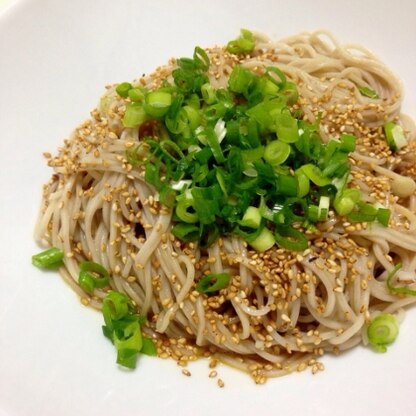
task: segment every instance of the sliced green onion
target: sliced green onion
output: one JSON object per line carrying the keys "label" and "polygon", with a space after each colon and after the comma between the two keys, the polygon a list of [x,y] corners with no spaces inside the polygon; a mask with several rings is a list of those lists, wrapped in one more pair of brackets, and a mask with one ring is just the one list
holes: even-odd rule
{"label": "sliced green onion", "polygon": [[283,174],[279,174],[281,175],[277,175],[275,182],[276,186],[276,192],[278,195],[282,195],[286,196],[293,197],[297,196],[298,192],[298,184],[297,177],[289,175]]}
{"label": "sliced green onion", "polygon": [[158,189],[161,187],[160,170],[160,162],[156,164],[151,164],[153,163],[147,162],[145,168],[145,181],[154,186]]}
{"label": "sliced green onion", "polygon": [[[194,207],[194,200],[185,198],[178,201],[176,208],[176,214],[180,220],[186,223],[196,223],[199,219]],[[192,212],[189,211],[190,207],[194,211]]]}
{"label": "sliced green onion", "polygon": [[169,208],[173,208],[175,204],[176,200],[177,192],[169,186],[165,185],[163,185],[159,191],[159,202]]}
{"label": "sliced green onion", "polygon": [[312,164],[308,164],[304,165],[300,168],[307,177],[315,184],[321,187],[331,184],[331,180],[323,175],[322,171],[319,168],[319,167]]}
{"label": "sliced green onion", "polygon": [[119,320],[123,318],[129,314],[130,308],[130,300],[126,295],[119,292],[113,291],[108,292],[103,300],[102,307],[102,311],[105,323],[111,331],[113,327],[112,322]]}
{"label": "sliced green onion", "polygon": [[250,53],[254,49],[255,43],[253,33],[246,29],[240,29],[240,36],[236,39],[228,42],[226,49],[229,52],[235,54],[246,53]]}
{"label": "sliced green onion", "polygon": [[399,263],[389,272],[387,279],[387,286],[390,291],[394,293],[404,294],[405,295],[416,296],[416,291],[404,286],[393,286],[392,281],[393,278],[397,271],[401,269],[402,265],[403,264]]}
{"label": "sliced green onion", "polygon": [[235,93],[239,93],[243,94],[248,92],[249,87],[250,88],[256,77],[254,73],[240,65],[235,65],[231,73],[228,81],[228,85],[230,90]]}
{"label": "sliced green onion", "polygon": [[132,86],[129,82],[125,82],[118,84],[118,86],[116,87],[116,91],[118,95],[124,98],[125,98],[128,96],[129,92],[133,87]]}
{"label": "sliced green onion", "polygon": [[270,79],[276,82],[276,80],[270,75],[271,73],[275,74],[279,77],[280,81],[280,82],[276,83],[281,87],[285,86],[286,82],[287,82],[286,77],[286,76],[283,71],[278,68],[278,67],[269,66],[265,68],[267,72],[266,72]]}
{"label": "sliced green onion", "polygon": [[201,93],[204,100],[208,105],[213,104],[216,100],[215,90],[213,86],[209,83],[205,83],[207,84],[202,85],[201,89]]}
{"label": "sliced green onion", "polygon": [[52,247],[32,256],[32,264],[40,268],[55,269],[63,264],[64,252],[56,247]]}
{"label": "sliced green onion", "polygon": [[263,228],[259,235],[253,240],[249,242],[250,246],[259,252],[263,252],[268,250],[275,245],[276,241],[272,232],[272,231],[267,228]]}
{"label": "sliced green onion", "polygon": [[278,138],[282,141],[288,143],[293,143],[298,141],[299,137],[298,124],[297,119],[289,114],[285,113],[280,114],[276,115],[275,122],[275,128]]}
{"label": "sliced green onion", "polygon": [[338,192],[333,204],[336,211],[339,215],[344,216],[349,214],[354,209],[355,205],[360,199],[360,190],[353,188],[349,189],[346,189],[340,192]]}
{"label": "sliced green onion", "polygon": [[359,222],[370,222],[374,221],[377,217],[377,209],[371,204],[360,201],[356,204],[356,208],[347,215],[347,217],[350,221]]}
{"label": "sliced green onion", "polygon": [[131,315],[130,319],[125,319],[118,321],[114,324],[113,339],[114,344],[117,350],[117,363],[127,368],[135,369],[138,354],[143,347],[141,330],[139,323],[135,317]]}
{"label": "sliced green onion", "polygon": [[156,349],[152,340],[147,338],[143,338],[141,331],[141,325],[145,322],[144,318],[132,312],[133,307],[128,297],[122,293],[110,291],[103,300],[102,308],[105,324],[102,328],[104,335],[111,340],[117,350],[117,363],[127,368],[135,368],[138,355],[141,352],[150,355],[156,355]]}
{"label": "sliced green onion", "polygon": [[308,220],[314,223],[319,221],[320,220],[319,215],[319,207],[316,205],[309,205],[308,208]]}
{"label": "sliced green onion", "polygon": [[269,129],[273,124],[273,118],[265,102],[261,102],[253,107],[246,111],[246,113],[250,118],[254,120],[260,125],[262,129]]}
{"label": "sliced green onion", "polygon": [[374,99],[378,99],[379,97],[378,93],[372,89],[368,87],[364,86],[362,86],[358,87],[358,89],[361,94],[361,95]]}
{"label": "sliced green onion", "polygon": [[330,204],[330,198],[327,196],[321,196],[319,201],[318,210],[318,219],[322,221],[327,219],[328,217],[329,208]]}
{"label": "sliced green onion", "polygon": [[340,138],[340,149],[345,152],[352,152],[355,150],[356,146],[356,138],[354,135],[343,133]]}
{"label": "sliced green onion", "polygon": [[198,240],[199,236],[199,227],[196,226],[191,224],[186,223],[182,222],[184,223],[179,223],[173,226],[171,230],[171,233],[175,236],[181,240],[186,242]]}
{"label": "sliced green onion", "polygon": [[354,209],[355,203],[351,198],[350,198],[342,197],[344,198],[335,199],[334,202],[334,207],[336,211],[339,215],[344,216],[348,214]]}
{"label": "sliced green onion", "polygon": [[289,226],[285,226],[281,225],[282,226],[276,226],[275,238],[278,245],[286,249],[293,251],[304,251],[308,246],[308,241],[304,234],[298,230],[294,228]]}
{"label": "sliced green onion", "polygon": [[390,209],[384,208],[378,208],[377,215],[377,219],[383,226],[387,227],[389,223],[389,218],[390,220],[391,213]]}
{"label": "sliced green onion", "polygon": [[128,92],[128,96],[132,101],[139,102],[143,101],[145,98],[145,93],[143,89],[138,87],[134,88],[131,88]]}
{"label": "sliced green onion", "polygon": [[285,162],[289,156],[291,151],[290,145],[282,141],[278,140],[274,140],[269,143],[266,147],[264,151],[264,160],[272,165],[279,165]]}
{"label": "sliced green onion", "polygon": [[220,208],[220,201],[223,194],[220,187],[218,183],[209,187],[193,187],[191,191],[193,199],[193,205],[195,209],[198,219],[200,223],[205,225],[214,224],[216,220],[216,216],[219,214]]}
{"label": "sliced green onion", "polygon": [[142,353],[151,356],[157,356],[157,349],[155,343],[152,339],[145,337],[143,337],[142,340],[142,347],[140,351]]}
{"label": "sliced green onion", "polygon": [[295,176],[297,177],[298,183],[298,192],[297,196],[300,197],[304,197],[309,194],[310,188],[310,182],[308,177],[301,169],[297,169],[295,172]]}
{"label": "sliced green onion", "polygon": [[196,290],[200,293],[211,293],[216,292],[224,288],[230,283],[231,277],[229,273],[213,273],[206,275],[201,278],[196,285]]}
{"label": "sliced green onion", "polygon": [[193,59],[198,69],[205,71],[209,69],[210,62],[209,58],[205,50],[198,46],[194,49]]}
{"label": "sliced green onion", "polygon": [[263,96],[266,97],[270,96],[274,97],[278,94],[280,89],[279,87],[274,80],[269,79],[265,77],[261,77],[259,81],[259,87]]}
{"label": "sliced green onion", "polygon": [[367,333],[368,337],[370,343],[376,351],[381,352],[386,352],[387,348],[386,347],[394,342],[398,335],[399,331],[399,325],[396,317],[390,314],[380,314],[373,319],[367,329]]}
{"label": "sliced green onion", "polygon": [[109,280],[109,274],[107,270],[101,265],[97,263],[90,261],[84,261],[80,263],[80,271],[79,275],[78,282],[81,288],[87,293],[91,295],[93,294],[95,288],[103,288],[108,284]]}
{"label": "sliced green onion", "polygon": [[239,222],[240,225],[244,227],[254,228],[258,228],[260,226],[262,218],[261,215],[259,208],[251,206],[249,206],[245,212],[242,219]]}
{"label": "sliced green onion", "polygon": [[126,110],[123,119],[123,126],[130,128],[135,127],[142,124],[146,120],[147,116],[145,111],[141,103],[130,103],[126,106]]}
{"label": "sliced green onion", "polygon": [[406,146],[408,142],[404,134],[403,128],[399,125],[393,122],[386,122],[383,127],[387,142],[391,150],[396,151]]}
{"label": "sliced green onion", "polygon": [[185,105],[187,106],[182,107],[181,111],[185,114],[190,128],[193,132],[200,124],[200,122],[201,116],[199,111],[193,107],[189,105]]}
{"label": "sliced green onion", "polygon": [[297,87],[293,82],[286,82],[283,87],[281,91],[286,98],[286,100],[287,104],[291,106],[295,104],[298,101],[299,95]]}
{"label": "sliced green onion", "polygon": [[176,163],[178,163],[182,160],[184,160],[184,155],[182,151],[176,143],[171,140],[167,139],[161,141],[159,145],[161,150],[164,154],[166,156],[172,161]]}
{"label": "sliced green onion", "polygon": [[[183,241],[198,241],[200,248],[208,247],[220,235],[239,235],[255,249],[264,251],[276,244],[291,250],[300,250],[308,246],[308,240],[294,224],[311,227],[313,223],[327,219],[330,208],[354,221],[378,221],[382,224],[388,224],[389,212],[361,201],[357,190],[346,189],[350,170],[348,154],[356,148],[356,136],[342,133],[339,139],[323,143],[320,136],[320,114],[313,124],[303,119],[303,111],[289,108],[299,100],[296,84],[288,79],[281,69],[267,66],[264,73],[257,73],[241,65],[234,65],[225,88],[215,88],[210,82],[206,73],[210,64],[208,55],[202,48],[196,47],[192,58],[176,59],[177,68],[172,71],[173,83],[166,79],[160,88],[150,92],[140,87],[129,89],[128,95],[132,102],[127,104],[124,124],[133,128],[148,120],[152,120],[152,129],[140,129],[141,140],[148,147],[139,153],[139,146],[127,152],[125,157],[133,167],[141,163],[145,181],[157,189],[160,203],[174,210],[172,235]],[[254,46],[254,36],[250,31],[242,30],[239,38],[229,43],[230,52],[241,53],[247,44]]]}
{"label": "sliced green onion", "polygon": [[172,96],[170,93],[158,90],[151,92],[146,95],[145,100],[144,108],[147,114],[150,116],[157,118],[161,117],[166,114],[169,108],[172,103]]}
{"label": "sliced green onion", "polygon": [[214,157],[218,163],[221,163],[225,162],[225,158],[222,151],[220,144],[219,139],[215,132],[213,128],[207,128],[205,129],[204,130],[204,134],[207,140],[207,142],[211,149],[212,153]]}

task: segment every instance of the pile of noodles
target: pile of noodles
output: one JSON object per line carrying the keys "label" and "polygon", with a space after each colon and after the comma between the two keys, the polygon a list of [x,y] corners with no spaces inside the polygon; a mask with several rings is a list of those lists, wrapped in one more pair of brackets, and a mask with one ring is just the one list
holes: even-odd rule
{"label": "pile of noodles", "polygon": [[[383,63],[361,46],[339,44],[330,33],[321,31],[301,34],[276,42],[257,32],[254,52],[244,56],[231,55],[221,47],[206,49],[211,61],[209,76],[214,87],[225,87],[233,65],[239,63],[255,71],[265,66],[278,66],[298,86],[300,106],[311,123],[320,115],[322,141],[337,136],[343,131],[357,135],[357,148],[351,155],[351,186],[359,187],[364,200],[375,204],[379,203],[391,210],[390,226],[386,228],[377,223],[351,224],[331,212],[328,220],[306,235],[311,243],[305,253],[295,253],[275,247],[264,253],[255,253],[238,237],[221,238],[207,249],[200,249],[196,243],[181,243],[170,235],[171,211],[161,206],[153,188],[144,181],[140,170],[129,165],[124,152],[137,144],[145,133],[137,128],[123,128],[122,121],[126,102],[115,93],[115,86],[110,86],[89,119],[77,128],[54,157],[47,154],[48,164],[55,170],[52,179],[44,188],[42,207],[35,234],[41,245],[61,247],[65,254],[64,266],[59,270],[64,279],[85,303],[99,309],[103,298],[110,288],[128,295],[148,322],[143,330],[157,342],[158,356],[172,357],[183,364],[200,356],[209,356],[249,372],[257,382],[311,366],[317,372],[317,357],[327,352],[338,353],[366,341],[366,326],[380,312],[396,314],[400,321],[405,306],[413,304],[416,298],[391,293],[385,284],[388,274],[399,261],[403,265],[396,278],[411,285],[415,281],[416,259],[416,201],[414,181],[409,178],[416,178],[415,161],[415,130],[413,122],[399,112],[403,95],[401,83]],[[102,264],[110,273],[110,286],[88,295],[78,286],[79,262],[86,259]],[[227,270],[232,276],[231,284],[214,296],[199,294],[194,285],[206,271],[216,273]],[[397,152],[391,152],[384,139],[382,127],[386,120],[399,122],[405,130],[409,145]],[[134,82],[155,89],[164,79],[168,79],[176,63],[173,59],[169,64]],[[366,86],[378,92],[379,98],[371,99],[360,94],[357,86]]]}

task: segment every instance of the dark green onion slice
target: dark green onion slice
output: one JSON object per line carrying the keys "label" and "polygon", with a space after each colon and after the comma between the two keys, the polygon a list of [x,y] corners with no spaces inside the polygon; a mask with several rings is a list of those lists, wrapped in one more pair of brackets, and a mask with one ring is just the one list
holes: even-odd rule
{"label": "dark green onion slice", "polygon": [[295,251],[304,251],[308,246],[308,241],[305,235],[300,231],[290,226],[280,225],[282,226],[276,226],[275,239],[278,245],[288,250]]}
{"label": "dark green onion slice", "polygon": [[63,264],[64,252],[56,247],[52,247],[32,256],[32,264],[40,268],[55,269]]}
{"label": "dark green onion slice", "polygon": [[253,83],[256,77],[251,71],[247,69],[240,65],[235,65],[230,75],[228,82],[228,86],[230,90],[235,93],[239,93],[243,94],[248,92],[249,89]]}
{"label": "dark green onion slice", "polygon": [[300,197],[304,197],[309,194],[310,188],[310,181],[308,177],[300,168],[295,171],[295,175],[297,179],[298,183],[298,192],[297,196]]}
{"label": "dark green onion slice", "polygon": [[240,36],[236,39],[228,42],[226,49],[228,52],[236,54],[245,53],[250,53],[254,49],[255,43],[254,37],[251,31],[244,29],[240,29]]}
{"label": "dark green onion slice", "polygon": [[387,279],[387,286],[389,290],[393,293],[396,293],[405,295],[416,296],[416,290],[411,289],[405,286],[393,286],[392,281],[393,278],[397,271],[401,269],[402,265],[403,264],[399,263],[389,272]]}
{"label": "dark green onion slice", "polygon": [[117,363],[127,368],[135,368],[138,355],[143,345],[141,330],[139,323],[135,316],[130,316],[129,319],[120,320],[114,323],[113,338],[113,342],[117,350]]}
{"label": "dark green onion slice", "polygon": [[245,212],[242,219],[239,222],[240,225],[244,227],[254,228],[258,228],[260,226],[262,218],[261,215],[259,208],[251,206],[249,206]]}
{"label": "dark green onion slice", "polygon": [[213,273],[206,275],[201,278],[196,285],[196,290],[200,293],[213,293],[218,291],[224,288],[230,283],[231,277],[228,273]]}
{"label": "dark green onion slice", "polygon": [[407,140],[404,134],[403,128],[399,125],[393,122],[386,122],[383,127],[387,142],[391,150],[395,151],[399,150],[407,145]]}
{"label": "dark green onion slice", "polygon": [[275,128],[278,138],[282,141],[288,143],[293,143],[299,140],[298,124],[297,119],[290,115],[286,113],[282,113],[275,116]]}
{"label": "dark green onion slice", "polygon": [[87,293],[91,295],[93,294],[95,288],[103,288],[108,284],[109,280],[109,274],[107,270],[101,265],[97,263],[90,261],[84,261],[80,263],[80,271],[79,275],[78,282],[81,288]]}
{"label": "dark green onion slice", "polygon": [[340,150],[344,151],[345,152],[352,152],[355,150],[356,146],[356,138],[354,135],[343,133],[340,138]]}
{"label": "dark green onion slice", "polygon": [[265,227],[256,238],[251,241],[249,241],[250,246],[259,252],[263,252],[268,250],[275,245],[276,241],[275,239],[272,231]]}
{"label": "dark green onion slice", "polygon": [[318,166],[311,164],[306,164],[301,167],[302,170],[305,175],[315,184],[321,187],[331,184],[331,180],[325,176],[319,168]]}
{"label": "dark green onion slice", "polygon": [[126,111],[123,120],[123,125],[126,127],[135,127],[142,124],[146,120],[147,116],[145,111],[141,103],[134,102],[130,103],[126,107]]}
{"label": "dark green onion slice", "polygon": [[334,200],[333,204],[336,211],[339,215],[343,216],[347,215],[352,212],[356,204],[360,199],[361,195],[359,190],[354,188],[346,189],[342,191],[338,192]]}
{"label": "dark green onion slice", "polygon": [[367,333],[369,341],[372,346],[376,351],[381,352],[387,352],[387,346],[393,343],[397,337],[399,332],[399,325],[396,317],[390,314],[380,314],[373,319],[367,329]]}
{"label": "dark green onion slice", "polygon": [[205,50],[198,46],[194,49],[193,59],[198,69],[205,71],[209,69],[210,62],[209,58]]}
{"label": "dark green onion slice", "polygon": [[151,355],[156,355],[156,348],[151,339],[143,338],[141,331],[141,326],[145,322],[144,318],[132,312],[133,307],[128,297],[122,293],[110,291],[103,300],[102,308],[105,324],[102,328],[104,334],[115,345],[117,352],[117,363],[127,368],[135,369],[138,355],[141,352]]}
{"label": "dark green onion slice", "polygon": [[105,323],[111,330],[113,326],[111,322],[119,320],[125,317],[129,314],[131,308],[129,299],[126,295],[119,292],[113,291],[109,291],[106,295],[103,301],[102,306],[102,311]]}
{"label": "dark green onion slice", "polygon": [[372,204],[363,202],[364,201],[360,201],[355,204],[355,209],[348,214],[347,217],[350,221],[357,222],[371,222],[376,220],[378,211]]}
{"label": "dark green onion slice", "polygon": [[168,92],[157,90],[151,92],[146,95],[145,100],[144,109],[146,113],[150,116],[157,118],[161,117],[166,114],[169,108],[172,103],[172,95]]}
{"label": "dark green onion slice", "polygon": [[364,86],[362,86],[358,87],[358,89],[361,94],[361,95],[374,99],[378,99],[379,97],[378,93],[372,89],[368,87]]}
{"label": "dark green onion slice", "polygon": [[386,227],[388,226],[391,214],[391,213],[390,209],[384,208],[379,208],[377,212],[377,219],[382,225]]}
{"label": "dark green onion slice", "polygon": [[264,160],[272,165],[279,165],[285,162],[289,156],[291,151],[291,148],[289,144],[283,141],[278,140],[274,140],[269,143],[266,147],[264,151]]}
{"label": "dark green onion slice", "polygon": [[129,82],[125,82],[118,84],[118,86],[116,87],[116,91],[118,95],[124,98],[125,98],[128,96],[129,92],[133,87],[132,86]]}
{"label": "dark green onion slice", "polygon": [[144,100],[145,96],[145,91],[141,88],[137,87],[135,88],[131,88],[128,92],[128,96],[132,101],[137,102],[141,102]]}
{"label": "dark green onion slice", "polygon": [[143,337],[142,340],[142,349],[141,347],[140,353],[142,353],[151,356],[157,356],[157,349],[155,343],[152,339],[145,337]]}
{"label": "dark green onion slice", "polygon": [[174,236],[185,242],[198,240],[199,236],[199,231],[200,231],[199,227],[192,224],[182,222],[177,224],[176,224],[172,227],[171,232]]}
{"label": "dark green onion slice", "polygon": [[185,223],[196,223],[199,219],[194,207],[194,201],[193,199],[183,198],[177,203],[175,212],[179,219]]}
{"label": "dark green onion slice", "polygon": [[[144,180],[157,189],[160,203],[173,210],[172,235],[183,241],[198,241],[200,247],[207,247],[221,235],[239,235],[254,248],[264,251],[276,244],[289,249],[300,250],[308,245],[307,239],[294,223],[309,228],[311,224],[327,219],[330,208],[354,221],[378,221],[382,224],[388,224],[389,211],[382,208],[378,209],[361,201],[358,190],[347,190],[350,168],[348,154],[356,149],[356,136],[344,134],[324,144],[319,135],[320,115],[313,124],[303,120],[303,111],[290,108],[298,99],[297,87],[278,67],[266,67],[264,72],[255,72],[241,65],[234,65],[225,88],[215,88],[209,81],[207,73],[210,63],[208,55],[202,48],[196,47],[192,58],[176,59],[177,68],[172,72],[173,82],[165,80],[158,89],[150,92],[140,87],[128,89],[128,96],[133,102],[127,104],[124,125],[135,128],[147,120],[152,120],[154,137],[145,138],[146,150],[137,147],[125,154],[131,166],[144,170]],[[251,32],[242,30],[239,38],[229,44],[234,52],[255,40]]]}

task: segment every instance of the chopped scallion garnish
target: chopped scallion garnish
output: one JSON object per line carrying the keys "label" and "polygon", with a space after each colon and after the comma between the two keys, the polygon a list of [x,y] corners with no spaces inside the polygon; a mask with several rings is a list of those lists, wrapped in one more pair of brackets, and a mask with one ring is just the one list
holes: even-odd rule
{"label": "chopped scallion garnish", "polygon": [[381,352],[387,352],[387,346],[393,343],[397,337],[399,332],[399,325],[396,317],[390,314],[380,314],[373,319],[367,329],[367,333],[368,337],[370,343],[376,351]]}
{"label": "chopped scallion garnish", "polygon": [[51,269],[56,268],[62,265],[63,261],[64,255],[63,251],[55,247],[50,248],[32,256],[32,264],[40,268],[44,268]]}
{"label": "chopped scallion garnish", "polygon": [[95,288],[103,288],[108,284],[109,280],[109,274],[107,270],[101,265],[97,263],[90,261],[84,261],[80,263],[80,269],[78,282],[81,288],[88,294],[92,295]]}
{"label": "chopped scallion garnish", "polygon": [[201,278],[196,285],[196,290],[200,293],[213,293],[218,291],[224,288],[230,283],[231,277],[228,273],[213,273],[206,275]]}
{"label": "chopped scallion garnish", "polygon": [[137,358],[139,353],[143,353],[149,355],[156,355],[156,347],[151,339],[147,338],[142,335],[141,326],[144,322],[144,318],[134,313],[132,304],[130,300],[126,295],[114,291],[110,291],[103,300],[102,307],[102,312],[104,317],[105,325],[102,327],[103,333],[115,346],[117,350],[117,363],[124,367],[132,369],[136,367]]}
{"label": "chopped scallion garnish", "polygon": [[399,125],[393,122],[386,122],[383,127],[387,142],[391,150],[395,151],[399,150],[407,145],[407,140],[404,134],[403,128]]}
{"label": "chopped scallion garnish", "polygon": [[[156,189],[160,203],[173,211],[172,235],[183,241],[197,241],[202,248],[209,246],[219,235],[239,235],[255,250],[264,251],[276,245],[291,250],[300,251],[309,245],[303,231],[317,222],[324,221],[334,212],[353,221],[378,221],[384,225],[388,224],[389,212],[362,201],[359,190],[348,187],[350,167],[349,154],[356,148],[356,137],[345,133],[324,143],[320,136],[320,116],[312,123],[305,120],[302,111],[293,109],[298,100],[297,87],[279,67],[268,66],[256,72],[238,63],[233,66],[225,88],[218,88],[209,82],[210,57],[204,49],[196,46],[192,58],[178,58],[172,74],[173,82],[166,81],[152,91],[122,83],[119,88],[123,96],[129,96],[123,121],[125,127],[140,127],[145,123],[152,124],[151,135],[140,138],[140,144],[126,151],[126,159],[131,166],[144,171],[144,180]],[[232,53],[249,53],[254,48],[255,38],[250,31],[242,29],[239,37],[228,44],[228,51]],[[386,136],[400,137],[400,126],[385,126]]]}
{"label": "chopped scallion garnish", "polygon": [[372,89],[368,87],[364,86],[360,86],[362,87],[358,87],[359,91],[361,94],[361,95],[374,99],[378,99],[379,97],[378,93]]}
{"label": "chopped scallion garnish", "polygon": [[245,53],[250,53],[254,49],[255,43],[253,33],[246,29],[241,29],[240,36],[236,39],[229,42],[226,48],[228,52],[236,54]]}
{"label": "chopped scallion garnish", "polygon": [[405,286],[393,286],[392,281],[397,272],[401,269],[402,265],[403,264],[399,263],[394,266],[394,267],[389,273],[387,277],[387,286],[390,291],[394,293],[403,294],[405,295],[416,296],[416,290]]}
{"label": "chopped scallion garnish", "polygon": [[129,95],[129,91],[133,88],[131,84],[128,82],[121,82],[116,88],[116,90],[117,94],[124,98],[125,98]]}

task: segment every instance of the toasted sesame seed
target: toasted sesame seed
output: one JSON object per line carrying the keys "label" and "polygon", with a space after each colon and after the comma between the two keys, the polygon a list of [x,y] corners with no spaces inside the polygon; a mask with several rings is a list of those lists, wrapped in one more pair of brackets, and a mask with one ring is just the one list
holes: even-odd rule
{"label": "toasted sesame seed", "polygon": [[191,372],[187,369],[183,369],[182,372],[182,374],[188,377],[191,376]]}

